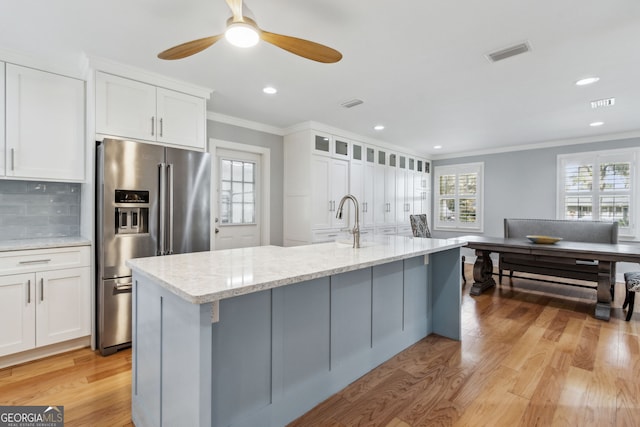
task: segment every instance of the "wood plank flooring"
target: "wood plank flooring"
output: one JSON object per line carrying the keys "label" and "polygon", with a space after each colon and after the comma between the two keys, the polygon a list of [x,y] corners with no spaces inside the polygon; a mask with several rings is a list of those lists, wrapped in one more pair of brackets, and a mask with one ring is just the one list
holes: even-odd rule
{"label": "wood plank flooring", "polygon": [[[361,425],[388,427],[456,426],[640,426],[640,313],[635,313],[630,322],[624,321],[625,314],[620,307],[624,297],[624,284],[618,284],[610,322],[597,321],[593,316],[596,292],[592,290],[516,278],[511,283],[507,277],[501,285],[476,298],[468,295],[471,279],[463,289],[463,337],[460,343],[432,335],[401,353],[331,397],[292,423],[288,427],[330,426],[341,427]],[[467,278],[471,278],[471,266],[467,266]]]}
{"label": "wood plank flooring", "polygon": [[[437,336],[430,336],[404,351],[320,404],[290,425],[291,427],[326,426],[344,427],[355,426],[408,427],[425,426],[633,426],[640,424],[640,313],[635,313],[630,322],[624,322],[625,313],[620,307],[624,297],[623,284],[618,284],[611,322],[603,322],[593,318],[595,291],[520,279],[504,279],[502,285],[478,297],[468,296],[471,279],[463,289],[463,340],[458,342]],[[0,405],[65,405],[65,426],[131,426],[131,351],[127,350],[105,358],[86,348],[30,363],[0,370]],[[471,278],[471,266],[467,266],[467,277]]]}

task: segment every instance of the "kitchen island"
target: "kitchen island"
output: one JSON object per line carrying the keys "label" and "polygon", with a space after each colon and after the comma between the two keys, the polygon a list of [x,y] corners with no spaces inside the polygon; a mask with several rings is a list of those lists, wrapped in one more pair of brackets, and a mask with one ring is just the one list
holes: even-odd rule
{"label": "kitchen island", "polygon": [[137,259],[126,262],[134,270],[133,313],[132,417],[136,426],[283,426],[402,350],[433,332],[459,341],[461,335],[460,312],[461,295],[460,248],[465,241],[382,236],[377,241],[363,243],[363,248],[353,249],[350,244],[335,242],[309,246],[283,247],[268,246]]}

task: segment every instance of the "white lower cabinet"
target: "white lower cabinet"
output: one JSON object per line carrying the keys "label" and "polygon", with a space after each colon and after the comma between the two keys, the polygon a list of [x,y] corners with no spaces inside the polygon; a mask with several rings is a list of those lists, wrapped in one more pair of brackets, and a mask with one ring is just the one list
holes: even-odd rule
{"label": "white lower cabinet", "polygon": [[[0,275],[0,357],[11,354],[90,335],[91,331],[91,322],[89,248],[85,247],[61,249],[10,252],[0,255],[0,273],[31,270],[31,272],[16,274]],[[73,264],[82,264],[86,265],[73,268],[56,268],[68,266]]]}
{"label": "white lower cabinet", "polygon": [[18,274],[20,275],[0,276],[0,325],[0,356],[31,349],[35,347],[35,279],[33,274]]}
{"label": "white lower cabinet", "polygon": [[91,310],[89,290],[89,267],[61,270],[40,273],[36,274],[36,342],[37,346],[48,345],[76,338],[90,334],[90,314]]}

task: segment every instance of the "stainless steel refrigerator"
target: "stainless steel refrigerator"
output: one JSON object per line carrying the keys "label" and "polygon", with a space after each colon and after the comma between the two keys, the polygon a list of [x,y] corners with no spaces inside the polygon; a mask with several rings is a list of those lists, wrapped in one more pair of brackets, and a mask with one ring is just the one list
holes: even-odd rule
{"label": "stainless steel refrigerator", "polygon": [[96,311],[97,347],[104,356],[131,345],[131,300],[132,284],[131,271],[125,264],[126,259],[167,255],[210,250],[210,183],[211,161],[208,153],[164,147],[150,144],[110,139],[106,139],[97,144],[96,185]]}

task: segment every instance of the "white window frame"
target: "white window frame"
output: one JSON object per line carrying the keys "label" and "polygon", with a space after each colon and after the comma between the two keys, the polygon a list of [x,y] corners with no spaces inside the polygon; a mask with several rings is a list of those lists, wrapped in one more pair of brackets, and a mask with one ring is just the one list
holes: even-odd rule
{"label": "white window frame", "polygon": [[[630,196],[629,209],[629,227],[619,227],[619,239],[624,240],[633,240],[637,238],[638,223],[640,218],[640,213],[637,208],[640,197],[640,185],[637,185],[638,173],[638,158],[640,154],[640,149],[633,149],[623,149],[564,154],[557,156],[557,200],[556,205],[557,209],[556,218],[561,219],[573,219],[566,217],[565,201],[567,196],[573,196],[579,194],[572,192],[567,195],[565,183],[565,165],[572,163],[593,164],[594,171],[599,171],[600,164],[606,162],[626,161],[630,162],[630,190],[619,193]],[[603,193],[599,188],[599,174],[594,173],[594,179],[591,191],[580,192],[580,196],[592,197],[593,215],[592,220],[600,220],[598,199]]]}
{"label": "white window frame", "polygon": [[[474,232],[483,232],[484,214],[484,162],[477,162],[477,163],[437,166],[433,167],[434,177],[434,230],[449,231]],[[476,219],[475,223],[471,224],[464,222],[460,222],[458,217],[455,221],[440,221],[440,213],[441,199],[451,198],[451,195],[440,195],[440,177],[443,175],[455,175],[455,188],[456,212],[459,212],[459,199],[465,197],[458,194],[458,180],[460,175],[472,173],[477,174],[476,191]]]}

